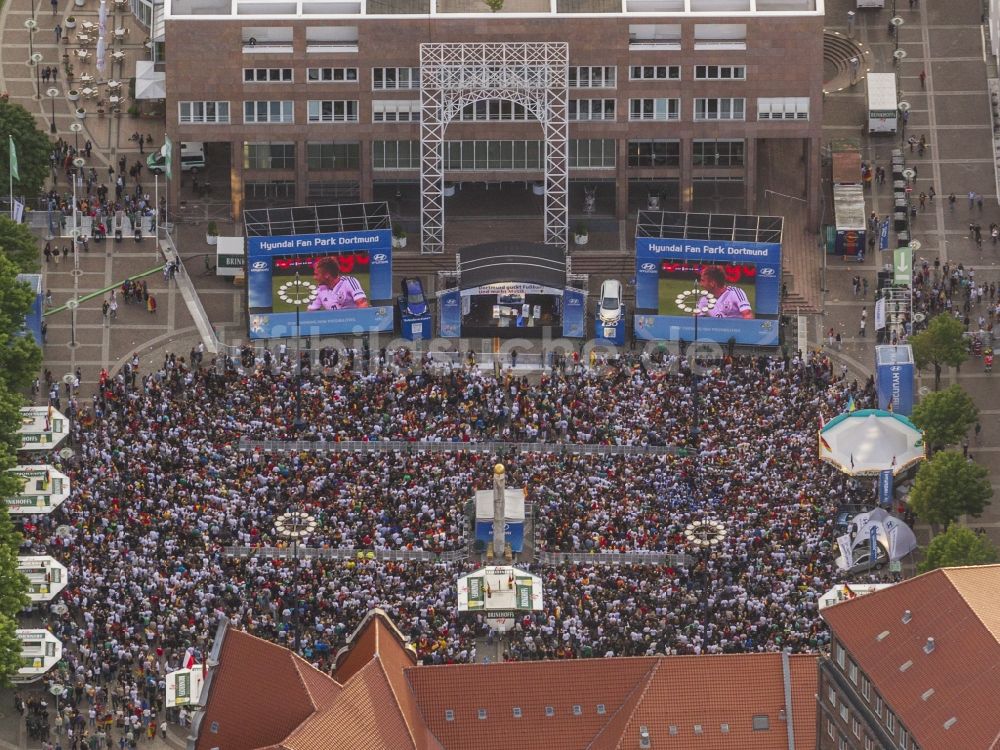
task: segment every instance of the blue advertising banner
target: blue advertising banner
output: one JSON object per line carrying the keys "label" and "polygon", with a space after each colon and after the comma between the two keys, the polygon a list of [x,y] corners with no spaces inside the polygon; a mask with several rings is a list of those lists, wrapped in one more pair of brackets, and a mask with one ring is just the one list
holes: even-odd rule
{"label": "blue advertising banner", "polygon": [[608,324],[595,317],[595,326],[594,337],[599,342],[622,347],[625,343],[625,337],[627,314],[627,310],[623,304],[621,317],[616,323]]}
{"label": "blue advertising banner", "polygon": [[[506,521],[504,531],[505,541],[510,544],[513,552],[519,552],[523,550],[524,527],[523,521]],[[475,527],[475,539],[484,541],[488,546],[492,544],[493,536],[493,520],[477,520]]]}
{"label": "blue advertising banner", "polygon": [[869,560],[873,562],[878,559],[877,529],[875,525],[872,525],[869,530]]}
{"label": "blue advertising banner", "polygon": [[392,270],[391,229],[366,231],[257,237],[247,237],[246,268],[250,338],[255,339],[297,335],[295,319],[297,299],[305,299],[299,310],[302,336],[391,330],[394,310],[391,306],[373,306],[373,301],[392,299]]}
{"label": "blue advertising banner", "polygon": [[402,337],[410,341],[425,340],[431,339],[432,335],[432,331],[431,316],[429,312],[421,315],[411,315],[401,312],[401,331]]}
{"label": "blue advertising banner", "polygon": [[453,289],[440,294],[438,299],[439,311],[439,336],[446,338],[457,338],[461,336],[461,320],[462,316],[461,293],[459,289]]}
{"label": "blue advertising banner", "polygon": [[[646,340],[694,340],[694,313],[697,309],[712,311],[701,313],[697,338],[725,343],[733,338],[737,344],[770,346],[778,344],[781,289],[781,245],[776,243],[726,242],[653,238],[636,238],[636,338]],[[710,292],[715,300],[712,307],[705,307],[704,295]]]}
{"label": "blue advertising banner", "polygon": [[569,338],[581,338],[585,336],[586,293],[580,289],[566,288],[563,293],[563,336]]}
{"label": "blue advertising banner", "polygon": [[894,478],[892,470],[882,470],[879,475],[878,486],[879,504],[883,507],[890,507],[892,503]]}
{"label": "blue advertising banner", "polygon": [[877,364],[876,373],[876,379],[879,408],[885,410],[890,409],[896,413],[909,417],[912,412],[913,404],[914,379],[915,375],[913,364]]}
{"label": "blue advertising banner", "polygon": [[889,219],[885,218],[880,222],[879,233],[879,244],[880,250],[887,250],[889,247]]}

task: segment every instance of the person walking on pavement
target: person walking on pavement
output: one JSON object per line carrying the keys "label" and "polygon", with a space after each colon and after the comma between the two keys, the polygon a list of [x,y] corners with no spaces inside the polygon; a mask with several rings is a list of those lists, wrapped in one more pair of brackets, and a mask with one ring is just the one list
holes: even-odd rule
{"label": "person walking on pavement", "polygon": [[977,194],[976,199],[978,209],[980,214],[982,213],[983,209],[984,199],[982,194]]}
{"label": "person walking on pavement", "polygon": [[53,16],[57,15],[58,11],[58,0],[50,0],[50,2],[52,9],[52,14]]}
{"label": "person walking on pavement", "polygon": [[60,43],[62,35],[62,27],[57,23],[54,28],[55,38],[56,44]]}
{"label": "person walking on pavement", "polygon": [[862,278],[862,294],[863,298],[867,298],[868,286],[869,286],[867,278]]}
{"label": "person walking on pavement", "polygon": [[956,197],[954,193],[951,193],[948,198],[949,205],[950,211],[954,211],[956,203]]}
{"label": "person walking on pavement", "polygon": [[[919,77],[922,90],[923,89],[925,88],[926,73],[925,70],[921,70]],[[911,2],[911,8],[912,6],[912,0]]]}
{"label": "person walking on pavement", "polygon": [[928,190],[928,194],[931,204],[933,204],[935,196],[936,196],[936,192],[933,186],[934,185],[930,185]]}
{"label": "person walking on pavement", "polygon": [[968,193],[968,205],[969,211],[973,210],[976,198],[976,194],[973,190]]}
{"label": "person walking on pavement", "polygon": [[860,321],[859,330],[859,334],[863,339],[866,335],[867,311],[867,308],[863,308]]}

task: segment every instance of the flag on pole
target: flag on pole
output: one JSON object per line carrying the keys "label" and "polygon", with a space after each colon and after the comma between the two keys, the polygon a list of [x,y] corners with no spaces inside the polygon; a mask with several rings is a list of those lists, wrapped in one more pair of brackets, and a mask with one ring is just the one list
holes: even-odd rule
{"label": "flag on pole", "polygon": [[191,669],[196,662],[193,647],[189,647],[186,651],[184,660],[182,665],[184,669]]}
{"label": "flag on pole", "polygon": [[18,163],[15,144],[12,135],[9,135],[9,149],[10,153],[9,158],[10,172],[10,176],[12,180],[16,179],[19,180],[19,174]]}
{"label": "flag on pole", "polygon": [[165,172],[168,180],[172,179],[172,141],[166,135],[164,139],[164,144],[160,151],[165,160]]}
{"label": "flag on pole", "polygon": [[856,405],[852,394],[849,398],[848,407],[847,405],[848,412],[852,412],[856,410]]}

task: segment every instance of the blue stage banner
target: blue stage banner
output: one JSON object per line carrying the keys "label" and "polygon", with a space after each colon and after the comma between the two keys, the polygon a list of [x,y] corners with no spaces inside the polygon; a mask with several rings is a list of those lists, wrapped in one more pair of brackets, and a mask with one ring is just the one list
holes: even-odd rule
{"label": "blue stage banner", "polygon": [[587,297],[584,291],[566,287],[563,294],[562,306],[563,316],[563,336],[569,338],[581,338],[585,336],[586,301]]}
{"label": "blue stage banner", "polygon": [[887,250],[889,247],[889,219],[885,218],[880,222],[879,233],[879,244],[880,250]]}
{"label": "blue stage banner", "polygon": [[892,505],[894,478],[892,470],[882,470],[879,475],[878,490],[880,506],[888,508]]}
{"label": "blue stage banner", "polygon": [[604,323],[595,316],[594,337],[597,342],[618,346],[624,346],[625,342],[625,335],[627,323],[627,310],[623,304],[621,317],[616,323],[609,325]]}
{"label": "blue stage banner", "polygon": [[877,364],[876,371],[876,379],[879,408],[885,410],[891,408],[893,412],[907,416],[911,415],[913,407],[914,374],[914,366],[910,364]]}
{"label": "blue stage banner", "polygon": [[[779,321],[770,319],[705,318],[701,318],[698,325],[698,339],[727,344],[731,338],[739,345],[774,346],[779,343]],[[635,334],[637,340],[685,340],[689,342],[695,340],[694,318],[635,314]]]}
{"label": "blue stage banner", "polygon": [[[519,552],[523,550],[524,530],[524,525],[523,521],[513,521],[505,520],[504,533],[505,541],[510,544],[513,552]],[[477,519],[475,529],[476,531],[475,538],[484,542],[488,547],[492,545],[493,537],[493,521]]]}
{"label": "blue stage banner", "polygon": [[462,316],[461,293],[459,289],[453,289],[440,294],[438,299],[439,313],[439,336],[446,338],[457,338],[461,336],[461,320]]}
{"label": "blue stage banner", "polygon": [[251,339],[257,339],[344,334],[360,335],[367,332],[391,331],[393,327],[393,308],[389,306],[313,312],[300,315],[300,331],[296,327],[296,313],[250,313],[249,335]]}
{"label": "blue stage banner", "polygon": [[705,240],[650,238],[636,238],[637,258],[647,259],[672,258],[694,261],[717,263],[735,263],[746,262],[758,264],[780,265],[780,243],[729,242],[722,242]]}
{"label": "blue stage banner", "polygon": [[869,530],[869,560],[873,562],[878,559],[877,529],[875,525],[872,525]]}
{"label": "blue stage banner", "polygon": [[404,338],[411,341],[424,340],[428,340],[432,338],[432,319],[429,312],[421,315],[412,315],[401,313],[401,333]]}

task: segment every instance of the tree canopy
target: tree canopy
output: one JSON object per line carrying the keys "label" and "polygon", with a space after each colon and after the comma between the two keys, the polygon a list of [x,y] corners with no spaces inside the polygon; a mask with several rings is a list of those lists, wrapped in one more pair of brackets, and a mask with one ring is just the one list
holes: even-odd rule
{"label": "tree canopy", "polygon": [[916,366],[921,369],[933,366],[935,374],[935,391],[940,388],[941,371],[944,366],[960,366],[967,358],[967,348],[963,336],[964,328],[961,322],[948,314],[939,314],[931,319],[928,327],[910,338]]}
{"label": "tree canopy", "polygon": [[947,526],[965,514],[976,516],[981,514],[993,494],[986,468],[965,459],[962,454],[952,451],[940,451],[919,467],[910,498],[911,506],[916,514],[929,523]]}
{"label": "tree canopy", "polygon": [[41,351],[33,339],[23,333],[25,318],[33,301],[33,293],[27,284],[15,280],[19,270],[11,259],[0,252],[0,380],[12,390],[25,389],[37,374],[41,365]]}
{"label": "tree canopy", "polygon": [[19,177],[14,180],[14,193],[32,201],[41,192],[50,168],[49,155],[52,147],[47,135],[38,128],[34,117],[22,106],[7,99],[0,99],[0,134],[4,135],[0,148],[0,173],[6,178],[9,173],[10,156],[8,134],[13,138],[16,151]]}
{"label": "tree canopy", "polygon": [[925,440],[932,450],[959,443],[966,436],[969,429],[978,419],[978,409],[969,395],[956,383],[943,390],[934,392],[922,398],[915,407],[911,416],[912,421],[925,432]]}
{"label": "tree canopy", "polygon": [[19,224],[6,216],[0,216],[0,250],[15,263],[21,273],[28,273],[37,272],[40,266],[39,259],[40,252],[37,240],[25,224]]}
{"label": "tree canopy", "polygon": [[945,532],[936,536],[929,545],[919,566],[919,571],[923,573],[942,567],[989,564],[1000,561],[1000,554],[985,534],[978,534],[963,526],[952,523]]}

